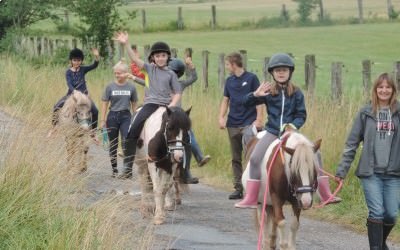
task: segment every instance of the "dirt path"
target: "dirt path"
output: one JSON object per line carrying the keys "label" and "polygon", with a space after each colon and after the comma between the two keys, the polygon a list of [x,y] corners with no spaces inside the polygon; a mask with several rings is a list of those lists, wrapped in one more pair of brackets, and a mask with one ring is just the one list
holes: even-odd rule
{"label": "dirt path", "polygon": [[[256,249],[257,243],[257,235],[253,220],[253,210],[237,209],[233,207],[234,202],[227,199],[229,193],[202,184],[190,185],[190,192],[183,195],[183,203],[175,211],[167,213],[167,222],[163,225],[155,227],[155,234],[151,249],[158,250],[164,249],[233,250]],[[87,189],[91,195],[83,202],[89,204],[110,195],[118,195],[130,202],[138,204],[140,193],[136,179],[130,180],[122,180],[111,178],[111,171],[107,152],[100,146],[91,146],[89,151],[90,159],[90,165],[86,180]],[[351,250],[368,249],[368,241],[366,235],[361,235],[337,225],[313,220],[302,217],[297,242],[297,249],[304,250],[320,249],[339,250]],[[10,134],[9,127],[16,123],[9,117],[0,112],[0,139],[8,138]],[[7,145],[1,145],[0,157],[1,164],[7,152]],[[137,209],[130,209],[128,217],[137,219],[139,218]],[[389,249],[400,250],[400,245],[390,244]],[[150,223],[150,221],[143,220],[144,223]],[[131,228],[127,228],[128,235]],[[136,249],[133,244],[131,249]]]}

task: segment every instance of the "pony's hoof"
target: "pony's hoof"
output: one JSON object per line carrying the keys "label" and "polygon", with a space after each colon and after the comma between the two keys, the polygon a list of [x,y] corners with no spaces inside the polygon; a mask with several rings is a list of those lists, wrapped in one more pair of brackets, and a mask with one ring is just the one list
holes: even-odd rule
{"label": "pony's hoof", "polygon": [[182,203],[182,199],[181,198],[177,198],[176,200],[175,198],[175,204],[177,205],[181,205]]}
{"label": "pony's hoof", "polygon": [[173,204],[163,207],[166,209],[164,210],[170,211],[174,211],[176,209],[174,204]]}
{"label": "pony's hoof", "polygon": [[154,218],[153,224],[156,225],[160,225],[164,223],[165,222],[165,218],[161,217],[163,218]]}

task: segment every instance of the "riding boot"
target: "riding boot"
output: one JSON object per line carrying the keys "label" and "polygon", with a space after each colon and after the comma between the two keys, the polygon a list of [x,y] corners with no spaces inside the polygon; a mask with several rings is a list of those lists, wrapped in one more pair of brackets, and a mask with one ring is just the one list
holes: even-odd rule
{"label": "riding boot", "polygon": [[321,203],[323,203],[327,201],[328,200],[327,204],[332,204],[341,202],[343,200],[339,197],[332,197],[332,195],[329,184],[329,177],[327,176],[320,176],[316,179],[318,179],[318,191],[317,189],[320,199]]}
{"label": "riding boot", "polygon": [[123,151],[124,155],[123,164],[123,169],[122,174],[118,176],[118,178],[123,179],[131,179],[132,177],[132,167],[135,159],[136,149],[136,144],[134,140],[129,139],[125,139],[124,142]]}
{"label": "riding boot", "polygon": [[246,192],[245,196],[243,200],[235,204],[235,207],[240,208],[257,208],[258,202],[258,195],[260,187],[260,180],[253,179],[249,179],[246,183]]}
{"label": "riding boot", "polygon": [[383,232],[382,249],[385,250],[389,250],[389,249],[386,243],[387,238],[394,226],[394,224],[383,224]]}
{"label": "riding boot", "polygon": [[370,250],[380,250],[382,249],[383,237],[383,222],[378,220],[367,219],[367,223],[368,235]]}

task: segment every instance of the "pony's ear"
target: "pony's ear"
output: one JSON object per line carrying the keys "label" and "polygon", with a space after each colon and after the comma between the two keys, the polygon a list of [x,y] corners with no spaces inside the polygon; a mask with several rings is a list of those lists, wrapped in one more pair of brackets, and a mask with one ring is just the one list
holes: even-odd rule
{"label": "pony's ear", "polygon": [[295,151],[295,149],[290,148],[283,145],[282,146],[283,150],[288,153],[288,154],[293,155]]}
{"label": "pony's ear", "polygon": [[320,148],[322,141],[322,139],[318,139],[314,144],[314,152],[315,152]]}
{"label": "pony's ear", "polygon": [[185,111],[185,112],[187,115],[188,116],[189,116],[192,108],[192,105],[190,108]]}

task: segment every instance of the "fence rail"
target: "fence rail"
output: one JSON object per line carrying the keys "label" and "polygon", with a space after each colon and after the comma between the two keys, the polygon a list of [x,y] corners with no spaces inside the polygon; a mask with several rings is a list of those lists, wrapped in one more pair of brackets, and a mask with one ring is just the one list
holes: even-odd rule
{"label": "fence rail", "polygon": [[[30,57],[47,56],[53,56],[58,48],[66,48],[71,49],[77,47],[87,49],[88,45],[81,42],[77,39],[51,39],[44,37],[20,37],[14,44],[16,50]],[[332,62],[331,67],[331,98],[335,100],[341,98],[343,94],[343,62]],[[304,62],[304,68],[305,72],[304,77],[305,87],[307,91],[308,95],[313,95],[316,85],[316,59],[314,54],[305,55]],[[364,93],[368,93],[371,87],[371,80],[372,64],[370,60],[363,60],[361,63],[362,68],[361,72],[362,76],[362,86]],[[210,50],[201,50],[202,74],[202,87],[206,90],[209,86],[209,70]],[[217,73],[218,84],[222,90],[224,86],[226,77],[225,66],[225,53],[219,53],[217,59],[218,66]],[[110,46],[109,54],[110,52],[110,58],[119,58],[124,57],[125,52],[123,48],[119,46]],[[393,63],[393,77],[400,90],[400,60]],[[265,81],[270,81],[271,77],[268,72],[267,67],[269,61],[269,57],[263,58],[262,68],[263,76]],[[247,66],[247,50],[239,50],[244,60],[243,65]],[[150,51],[150,45],[144,45],[144,58],[147,59]],[[192,56],[193,52],[193,48],[187,48],[182,52],[187,56]],[[176,48],[172,48],[172,56],[177,57],[178,51]],[[110,48],[116,48],[117,52]]]}

